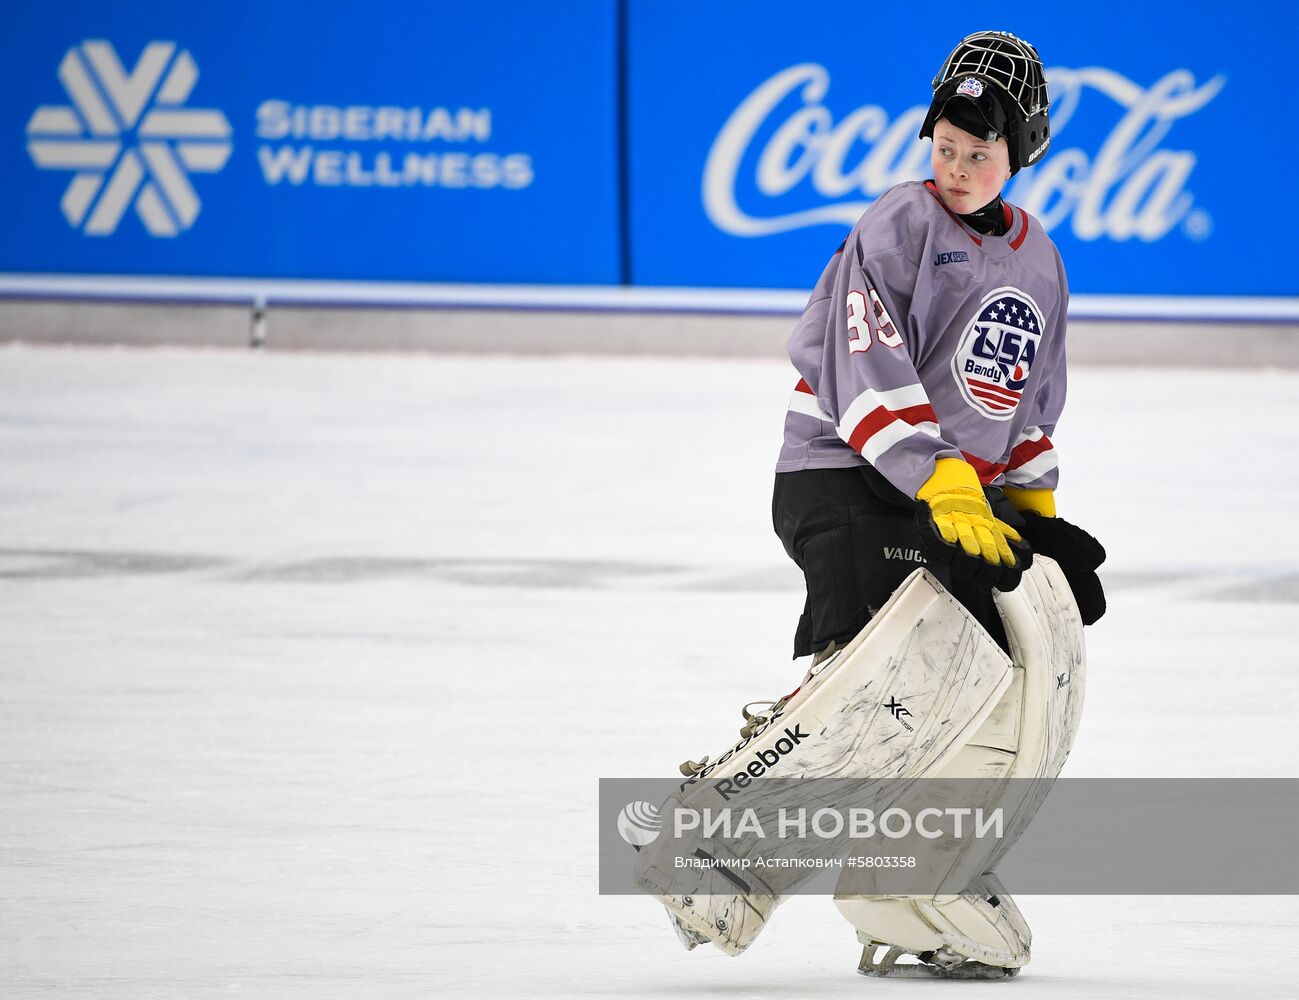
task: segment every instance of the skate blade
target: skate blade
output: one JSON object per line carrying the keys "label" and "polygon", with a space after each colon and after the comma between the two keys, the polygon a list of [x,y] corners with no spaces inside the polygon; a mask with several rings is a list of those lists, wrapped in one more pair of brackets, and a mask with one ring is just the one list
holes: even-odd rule
{"label": "skate blade", "polygon": [[[865,947],[858,969],[859,974],[880,978],[970,980],[996,980],[1012,978],[1021,970],[1017,967],[1002,967],[969,960],[952,965],[934,964],[927,962],[901,963],[897,960],[907,955],[901,948],[869,942]],[[877,949],[886,949],[883,955],[877,959]]]}
{"label": "skate blade", "polygon": [[859,974],[878,978],[913,979],[982,980],[988,981],[1013,978],[1021,970],[1017,967],[997,967],[975,962],[971,962],[947,969],[920,963],[895,965],[890,969],[858,968]]}

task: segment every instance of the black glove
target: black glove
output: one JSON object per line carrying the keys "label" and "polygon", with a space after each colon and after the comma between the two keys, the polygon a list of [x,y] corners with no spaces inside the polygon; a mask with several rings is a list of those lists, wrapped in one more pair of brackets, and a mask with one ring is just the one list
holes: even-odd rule
{"label": "black glove", "polygon": [[1019,531],[1036,552],[1054,559],[1059,565],[1072,591],[1084,625],[1092,625],[1106,612],[1106,600],[1096,569],[1105,561],[1106,552],[1099,541],[1083,529],[1059,517],[1046,517],[1034,511],[1020,511],[1024,525]]}

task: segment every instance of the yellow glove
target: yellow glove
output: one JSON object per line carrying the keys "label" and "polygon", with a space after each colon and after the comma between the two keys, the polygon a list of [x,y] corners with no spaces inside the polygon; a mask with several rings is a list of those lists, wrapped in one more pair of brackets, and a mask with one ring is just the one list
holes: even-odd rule
{"label": "yellow glove", "polygon": [[1049,489],[1025,489],[1010,487],[1005,487],[1004,493],[1008,501],[1020,512],[1032,511],[1045,517],[1053,517],[1057,515],[1053,492]]}
{"label": "yellow glove", "polygon": [[[1031,552],[1013,527],[996,518],[989,505],[976,472],[970,464],[958,459],[945,458],[936,460],[934,472],[917,493],[917,500],[928,507],[928,517],[921,517],[921,523],[950,547],[960,547],[952,556],[958,557],[961,552],[970,559],[978,560],[997,573],[996,584],[1002,590],[1014,589],[1022,571],[1031,560]],[[961,578],[987,574],[953,560],[953,573]]]}

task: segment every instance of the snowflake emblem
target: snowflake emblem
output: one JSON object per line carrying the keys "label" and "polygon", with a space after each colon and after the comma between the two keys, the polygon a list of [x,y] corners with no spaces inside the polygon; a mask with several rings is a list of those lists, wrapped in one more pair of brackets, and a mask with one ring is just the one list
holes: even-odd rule
{"label": "snowflake emblem", "polygon": [[75,172],[59,204],[69,225],[95,237],[114,233],[126,211],[132,207],[150,235],[170,238],[194,225],[202,204],[187,174],[219,172],[232,152],[230,123],[220,110],[183,107],[197,81],[199,71],[190,53],[171,42],[149,42],[132,70],[127,74],[110,42],[92,39],[67,51],[57,74],[72,104],[38,107],[27,124],[28,151],[37,168]]}

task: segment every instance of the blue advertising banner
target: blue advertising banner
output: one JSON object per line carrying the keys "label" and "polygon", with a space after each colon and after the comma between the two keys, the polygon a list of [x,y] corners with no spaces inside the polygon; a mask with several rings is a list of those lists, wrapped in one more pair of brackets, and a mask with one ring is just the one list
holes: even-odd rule
{"label": "blue advertising banner", "polygon": [[559,17],[550,5],[516,2],[258,3],[236,0],[217,5],[79,1],[16,6],[8,17],[0,62],[0,206],[7,237],[0,245],[0,271],[464,282],[617,283],[620,274],[617,8],[615,0],[567,0]]}
{"label": "blue advertising banner", "polygon": [[[108,276],[84,294],[247,298],[247,283],[198,291],[201,281],[277,282],[276,295],[304,301],[453,302],[424,286],[484,288],[465,301],[503,303],[492,286],[521,286],[513,304],[555,304],[533,285],[567,286],[578,308],[699,308],[700,299],[671,289],[807,289],[860,212],[895,182],[929,176],[929,143],[916,140],[933,73],[961,35],[991,26],[986,15],[945,9],[941,18],[898,16],[828,0],[791,5],[773,0],[573,0],[557,7],[512,0],[366,5],[357,2],[199,5],[71,0],[16,8],[0,46],[0,204],[8,237],[0,246],[0,294],[78,294],[77,277]],[[1062,250],[1072,285],[1095,313],[1133,314],[1133,296],[1157,304],[1139,312],[1194,318],[1197,301],[1219,319],[1296,314],[1299,276],[1279,245],[1299,215],[1270,159],[1299,13],[1251,0],[1229,18],[1200,0],[1168,13],[1104,1],[1082,17],[1041,4],[1004,7],[996,23],[1037,43],[1049,70],[1054,140],[1046,160],[1011,180],[1006,195],[1040,219]],[[797,308],[727,293],[708,307],[737,311]],[[173,279],[167,287],[125,282],[126,275]]]}
{"label": "blue advertising banner", "polygon": [[851,225],[877,196],[899,181],[929,177],[929,143],[915,139],[930,99],[930,80],[958,39],[973,31],[999,27],[1034,42],[1048,69],[1054,144],[1044,161],[1011,179],[1005,196],[1038,217],[1062,251],[1074,292],[1097,294],[1293,296],[1299,292],[1299,270],[1279,248],[1279,234],[1299,220],[1296,199],[1285,193],[1272,159],[1281,95],[1289,89],[1299,22],[1295,6],[1250,2],[1230,9],[1199,0],[1170,9],[1104,0],[1084,10],[1040,4],[971,10],[947,6],[940,15],[894,16],[872,5],[774,0],[629,0],[628,104],[631,278],[634,284],[809,288]]}

